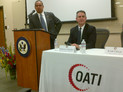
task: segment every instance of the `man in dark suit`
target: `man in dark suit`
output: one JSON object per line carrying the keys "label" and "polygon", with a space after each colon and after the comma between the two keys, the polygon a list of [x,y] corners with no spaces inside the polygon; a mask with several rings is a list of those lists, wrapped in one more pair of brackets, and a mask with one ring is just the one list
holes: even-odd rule
{"label": "man in dark suit", "polygon": [[[77,11],[76,16],[76,20],[78,23],[78,25],[74,27],[70,30],[70,35],[68,40],[68,44],[69,43],[73,46],[74,46],[78,49],[80,49],[79,46],[80,45],[82,40],[84,39],[86,43],[86,47],[87,49],[92,48],[96,47],[95,46],[96,40],[96,28],[95,27],[88,24],[86,22],[87,19],[85,11],[81,10],[79,11]],[[81,35],[80,36],[80,37],[77,36]]]}
{"label": "man in dark suit", "polygon": [[50,37],[51,49],[55,48],[54,47],[54,41],[56,38],[61,28],[62,24],[61,22],[53,13],[49,12],[45,12],[43,11],[44,7],[43,2],[39,0],[37,0],[35,3],[35,8],[37,12],[36,14],[32,15],[29,19],[29,25],[30,29],[43,29],[48,32],[50,33]]}

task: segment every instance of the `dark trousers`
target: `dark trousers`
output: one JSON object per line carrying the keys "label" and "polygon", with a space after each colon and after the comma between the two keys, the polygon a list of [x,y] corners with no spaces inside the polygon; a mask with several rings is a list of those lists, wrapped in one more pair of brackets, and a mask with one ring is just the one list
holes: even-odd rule
{"label": "dark trousers", "polygon": [[54,43],[55,39],[51,37],[50,38],[50,48],[53,49],[54,49]]}

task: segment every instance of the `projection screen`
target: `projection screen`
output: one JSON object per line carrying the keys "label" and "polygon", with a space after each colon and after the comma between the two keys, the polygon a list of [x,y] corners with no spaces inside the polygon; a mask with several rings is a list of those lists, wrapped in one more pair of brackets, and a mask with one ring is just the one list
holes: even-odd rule
{"label": "projection screen", "polygon": [[[110,18],[112,17],[111,6],[112,8],[111,4],[111,0],[42,0],[44,5],[44,10],[48,12],[53,12],[62,22],[71,21],[75,21],[76,13],[76,11],[80,10],[84,10],[85,11],[87,15],[87,19],[101,19]],[[36,0],[26,0],[26,6],[27,12],[27,16],[35,9],[34,6],[34,4]]]}

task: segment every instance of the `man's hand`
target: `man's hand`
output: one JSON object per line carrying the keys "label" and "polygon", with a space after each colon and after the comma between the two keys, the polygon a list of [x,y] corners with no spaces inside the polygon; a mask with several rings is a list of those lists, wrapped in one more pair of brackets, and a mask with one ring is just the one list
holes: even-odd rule
{"label": "man's hand", "polygon": [[74,43],[75,44],[71,44],[71,46],[75,46],[77,50],[78,49],[79,50],[80,49],[79,45]]}

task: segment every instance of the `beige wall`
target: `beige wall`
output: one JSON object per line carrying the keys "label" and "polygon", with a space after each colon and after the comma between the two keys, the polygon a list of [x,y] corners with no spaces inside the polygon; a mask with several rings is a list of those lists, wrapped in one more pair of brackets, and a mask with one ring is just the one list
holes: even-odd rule
{"label": "beige wall", "polygon": [[10,45],[11,44],[13,48],[14,44],[14,38],[13,31],[11,31],[15,28],[18,28],[19,29],[24,27],[25,17],[25,13],[24,8],[25,10],[24,6],[25,8],[24,1],[26,0],[0,0],[0,6],[3,6],[4,14],[4,21],[5,27],[6,25],[8,29],[5,30],[5,34],[7,45]]}
{"label": "beige wall", "polygon": [[13,23],[12,25],[13,22],[12,11],[11,7],[13,6],[9,3],[10,1],[5,0],[1,0],[1,1],[0,5],[3,6],[4,12],[4,16],[5,18],[4,19],[5,25],[8,25],[8,30],[5,30],[5,34],[7,42],[7,43],[11,44],[9,43],[13,44],[13,33],[11,31],[13,27]]}
{"label": "beige wall", "polygon": [[[7,44],[14,44],[14,39],[12,30],[15,28],[20,29],[26,27],[24,26],[25,22],[25,0],[0,0],[0,6],[3,6],[4,10],[5,23],[5,27],[6,26],[10,27],[6,30],[5,31],[6,38],[7,40]],[[123,7],[119,7],[119,5],[115,5],[116,17],[119,19],[115,20],[111,20],[96,22],[88,22],[88,23],[97,27],[98,28],[105,28],[110,30],[110,33],[118,33],[116,34],[111,34],[106,44],[106,46],[121,46],[120,38],[120,34],[122,30],[123,18]],[[71,28],[77,24],[75,23],[63,23],[63,25],[61,29],[60,34],[65,33],[69,33],[70,28]],[[58,35],[58,40],[59,44],[64,44],[65,40],[66,42],[68,38],[68,35]],[[116,1],[120,1],[122,5],[123,4],[123,0],[114,0]]]}

